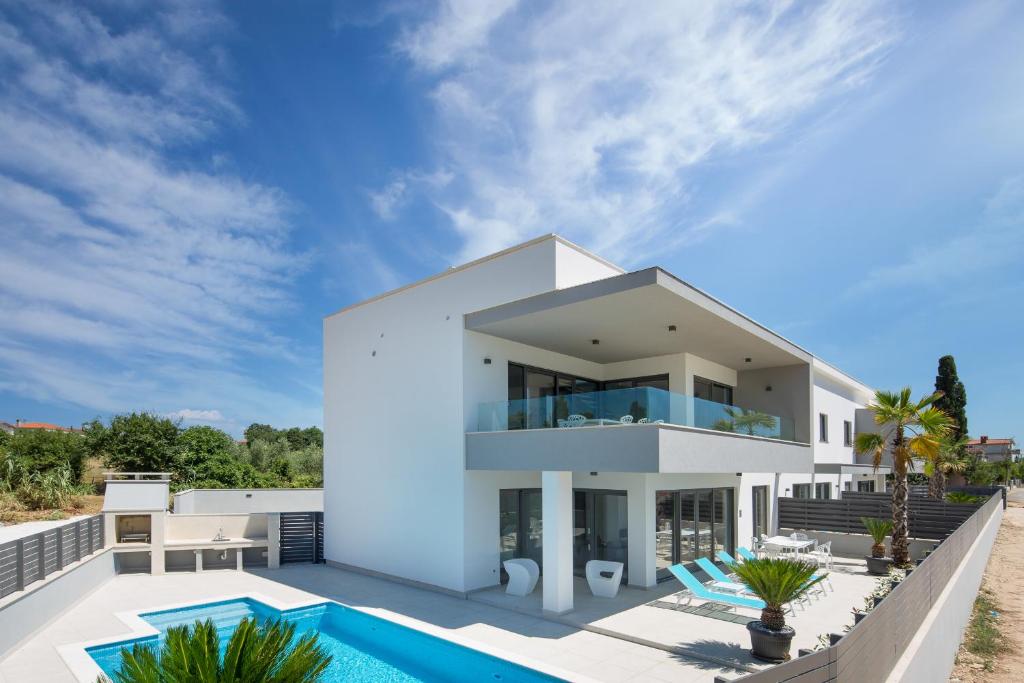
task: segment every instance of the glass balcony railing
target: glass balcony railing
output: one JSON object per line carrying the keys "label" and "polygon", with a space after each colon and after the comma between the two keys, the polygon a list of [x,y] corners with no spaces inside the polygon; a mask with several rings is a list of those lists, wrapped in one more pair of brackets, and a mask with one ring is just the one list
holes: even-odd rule
{"label": "glass balcony railing", "polygon": [[485,432],[527,429],[603,426],[659,422],[776,439],[794,440],[794,428],[792,419],[658,389],[644,387],[484,403],[479,406],[478,431]]}

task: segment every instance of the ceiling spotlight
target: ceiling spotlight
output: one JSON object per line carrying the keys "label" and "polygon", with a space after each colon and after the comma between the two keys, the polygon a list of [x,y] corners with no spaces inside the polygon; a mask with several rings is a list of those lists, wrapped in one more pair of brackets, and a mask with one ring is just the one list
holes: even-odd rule
{"label": "ceiling spotlight", "polygon": [[745,360],[746,363],[751,363],[752,361],[751,357],[746,357]]}
{"label": "ceiling spotlight", "polygon": [[600,344],[600,340],[598,339],[592,339],[591,341],[592,345],[598,345]]}
{"label": "ceiling spotlight", "polygon": [[674,332],[677,330],[677,326],[673,324],[668,326],[668,331],[673,332]]}

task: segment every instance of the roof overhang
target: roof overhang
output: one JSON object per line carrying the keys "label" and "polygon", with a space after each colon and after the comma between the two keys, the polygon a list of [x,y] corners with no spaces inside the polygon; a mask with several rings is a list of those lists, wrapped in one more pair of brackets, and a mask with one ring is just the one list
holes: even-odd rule
{"label": "roof overhang", "polygon": [[886,465],[881,465],[876,469],[873,465],[861,464],[819,463],[815,463],[814,468],[814,474],[849,474],[872,475],[879,474],[886,475],[891,473],[891,467]]}
{"label": "roof overhang", "polygon": [[649,268],[523,299],[465,315],[465,329],[600,363],[607,363],[688,352],[717,363],[739,369],[757,369],[812,362],[811,354],[710,296],[659,268]]}

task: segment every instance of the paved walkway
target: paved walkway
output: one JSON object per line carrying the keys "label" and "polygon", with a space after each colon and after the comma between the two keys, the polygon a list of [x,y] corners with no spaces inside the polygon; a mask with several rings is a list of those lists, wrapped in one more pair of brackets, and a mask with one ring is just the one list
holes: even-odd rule
{"label": "paved walkway", "polygon": [[379,615],[413,623],[418,628],[443,637],[447,634],[503,651],[511,659],[529,665],[536,662],[565,671],[568,680],[628,681],[658,683],[710,683],[716,675],[736,673],[705,662],[686,659],[676,654],[585,631],[507,610],[319,565],[293,565],[277,570],[230,571],[226,570],[161,575],[124,575],[114,578],[67,611],[0,662],[0,683],[69,683],[75,680],[55,648],[89,640],[127,635],[128,627],[115,615],[119,612],[160,608],[170,604],[217,599],[226,595],[256,592],[288,603],[320,595]]}

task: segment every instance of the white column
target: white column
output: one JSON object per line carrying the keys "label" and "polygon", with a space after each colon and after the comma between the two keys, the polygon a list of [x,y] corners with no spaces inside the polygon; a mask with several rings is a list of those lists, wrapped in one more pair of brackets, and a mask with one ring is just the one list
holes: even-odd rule
{"label": "white column", "polygon": [[243,570],[243,559],[244,549],[240,547],[236,549],[236,568],[239,572]]}
{"label": "white column", "polygon": [[151,527],[150,531],[151,551],[151,575],[162,575],[165,571],[166,513],[163,511],[151,513]]}
{"label": "white column", "polygon": [[203,571],[203,553],[202,549],[194,549],[195,559],[195,569],[197,573]]}
{"label": "white column", "polygon": [[268,541],[267,556],[268,568],[273,569],[279,568],[280,564],[280,513],[267,513]]}
{"label": "white column", "polygon": [[637,483],[627,486],[629,584],[647,588],[656,586],[656,565],[655,488],[651,482],[652,477],[644,474],[634,475]]}
{"label": "white column", "polygon": [[544,471],[542,475],[542,513],[543,535],[542,546],[543,568],[543,610],[552,614],[563,614],[573,610],[573,565],[572,544],[573,540],[572,499],[572,472]]}

